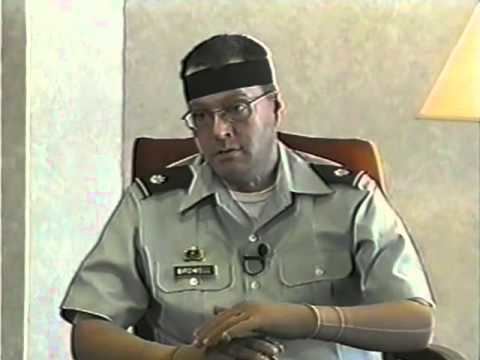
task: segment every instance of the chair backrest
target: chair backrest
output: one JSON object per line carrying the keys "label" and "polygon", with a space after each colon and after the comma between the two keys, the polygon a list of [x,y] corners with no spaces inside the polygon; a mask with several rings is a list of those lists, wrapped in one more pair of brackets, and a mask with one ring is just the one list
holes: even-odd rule
{"label": "chair backrest", "polygon": [[[370,141],[359,139],[339,139],[310,137],[286,133],[279,133],[277,137],[289,147],[297,150],[326,158],[342,164],[352,170],[364,170],[378,183],[381,189],[385,192],[384,176],[380,157],[376,146]],[[143,138],[137,138],[134,145],[134,151],[132,173],[133,177],[149,177],[168,165],[196,153],[197,149],[193,138],[167,138],[163,139]],[[431,344],[429,348],[413,352],[401,353],[383,353],[383,360],[466,360],[462,355],[450,349],[436,345]],[[134,328],[134,333],[147,340],[154,341],[154,335],[144,330],[148,328],[141,320]]]}
{"label": "chair backrest", "polygon": [[[291,148],[335,161],[352,170],[364,170],[378,183],[381,189],[385,191],[384,176],[380,157],[376,147],[372,142],[360,139],[340,139],[312,137],[280,132],[278,136],[281,141]],[[148,177],[156,173],[167,165],[196,153],[197,149],[193,138],[166,138],[162,139],[144,138],[137,138],[134,145],[133,164],[132,169],[133,177]]]}

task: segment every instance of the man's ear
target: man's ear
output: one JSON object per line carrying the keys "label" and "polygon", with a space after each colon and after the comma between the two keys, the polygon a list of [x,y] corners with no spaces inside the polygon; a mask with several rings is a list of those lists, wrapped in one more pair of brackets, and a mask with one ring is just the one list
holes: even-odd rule
{"label": "man's ear", "polygon": [[285,110],[285,106],[280,94],[277,94],[275,99],[274,102],[274,109],[275,117],[277,124],[278,125],[282,119],[283,116],[282,116]]}
{"label": "man's ear", "polygon": [[277,113],[281,110],[282,106],[282,105],[278,99],[275,99],[274,105],[274,109],[275,113]]}

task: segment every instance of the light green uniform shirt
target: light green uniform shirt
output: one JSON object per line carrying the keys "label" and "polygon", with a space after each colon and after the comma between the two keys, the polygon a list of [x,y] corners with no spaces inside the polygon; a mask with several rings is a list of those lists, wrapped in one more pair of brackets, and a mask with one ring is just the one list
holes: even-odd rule
{"label": "light green uniform shirt", "polygon": [[[197,157],[188,165],[194,174],[190,186],[146,196],[140,185],[134,183],[127,189],[96,244],[79,268],[61,305],[61,316],[70,322],[78,311],[103,317],[126,329],[141,320],[147,335],[164,344],[192,343],[192,332],[213,316],[213,306],[229,307],[244,301],[273,303],[283,302],[346,306],[378,303],[418,298],[433,304],[430,288],[420,260],[404,225],[373,181],[365,175],[356,179],[355,184],[327,183],[309,166],[311,162],[322,163],[328,160],[308,159],[279,143],[280,161],[276,189],[268,199],[255,224],[251,222],[207,164]],[[287,347],[280,359],[321,360],[341,360],[379,359],[381,354],[316,340],[281,340]],[[270,250],[266,256],[264,271],[254,276],[246,274],[242,266],[244,255],[256,254],[260,243],[268,244]],[[197,274],[174,276],[175,266],[194,267],[198,265],[210,265],[214,275]],[[204,252],[203,261],[186,261],[183,253],[194,245]]]}

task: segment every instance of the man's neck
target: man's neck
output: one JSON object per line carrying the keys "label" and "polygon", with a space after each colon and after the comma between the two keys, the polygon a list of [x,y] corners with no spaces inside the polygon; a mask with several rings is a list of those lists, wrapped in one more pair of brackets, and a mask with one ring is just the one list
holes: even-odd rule
{"label": "man's neck", "polygon": [[231,183],[226,180],[224,180],[227,187],[234,191],[239,192],[243,192],[247,193],[254,192],[258,192],[266,189],[272,186],[276,180],[276,175],[277,171],[275,170],[270,172],[269,176],[260,178],[260,177],[247,182],[235,183]]}
{"label": "man's neck", "polygon": [[279,162],[279,156],[277,156],[276,160],[273,165],[266,168],[264,174],[256,176],[250,179],[245,179],[245,181],[240,181],[232,182],[227,179],[223,179],[227,187],[234,191],[239,192],[258,192],[266,189],[272,186],[276,181],[278,172]]}

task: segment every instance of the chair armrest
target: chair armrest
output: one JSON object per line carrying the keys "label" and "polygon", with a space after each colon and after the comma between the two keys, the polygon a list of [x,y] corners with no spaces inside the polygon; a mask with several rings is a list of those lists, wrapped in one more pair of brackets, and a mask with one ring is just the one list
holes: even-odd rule
{"label": "chair armrest", "polygon": [[444,346],[434,344],[422,350],[411,352],[406,352],[384,353],[384,360],[468,360],[462,354]]}

